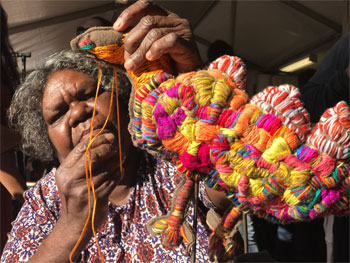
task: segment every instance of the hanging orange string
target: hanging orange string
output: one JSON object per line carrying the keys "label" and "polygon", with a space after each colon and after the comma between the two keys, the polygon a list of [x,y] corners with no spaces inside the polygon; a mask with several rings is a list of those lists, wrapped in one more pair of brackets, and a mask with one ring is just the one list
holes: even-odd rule
{"label": "hanging orange string", "polygon": [[[111,113],[113,101],[114,83],[117,79],[115,78],[116,74],[113,74],[111,97],[108,115],[103,126],[99,132],[92,139],[93,131],[93,125],[96,112],[96,107],[102,75],[101,69],[99,67],[98,83],[95,97],[93,113],[91,122],[90,131],[90,141],[87,147],[85,154],[85,168],[87,184],[88,192],[88,205],[89,207],[88,216],[80,236],[69,256],[70,263],[72,263],[72,257],[75,251],[79,245],[82,239],[87,227],[88,223],[90,219],[91,212],[90,191],[90,184],[93,194],[93,200],[94,198],[92,217],[92,229],[98,250],[98,252],[102,262],[105,262],[96,236],[96,232],[94,227],[94,223],[96,207],[96,198],[93,180],[92,179],[91,153],[91,148],[92,144],[96,139],[103,131],[108,122]],[[118,132],[119,130],[119,123],[118,125]]]}
{"label": "hanging orange string", "polygon": [[[124,175],[123,176],[123,171],[122,154],[121,140],[120,131],[120,120],[119,107],[119,103],[118,86],[117,81],[115,81],[116,91],[116,102],[117,110],[117,114],[118,138],[119,153],[120,169],[120,181],[122,180]],[[113,75],[113,79],[117,80],[117,72],[115,68],[114,67]]]}

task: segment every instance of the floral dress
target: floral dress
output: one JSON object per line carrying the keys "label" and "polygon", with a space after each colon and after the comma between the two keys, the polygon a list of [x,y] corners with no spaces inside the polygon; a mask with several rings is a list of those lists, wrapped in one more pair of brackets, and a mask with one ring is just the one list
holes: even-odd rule
{"label": "floral dress", "polygon": [[[131,192],[128,202],[122,206],[118,206],[109,201],[109,212],[107,220],[97,231],[97,238],[106,262],[190,262],[191,255],[186,252],[184,244],[172,249],[167,249],[162,245],[160,236],[151,236],[148,232],[146,225],[149,220],[155,217],[167,214],[170,208],[172,196],[180,179],[176,174],[176,168],[166,161],[158,161],[152,173],[143,171],[138,174],[138,182]],[[1,258],[1,262],[26,262],[33,256],[45,237],[50,234],[60,216],[61,204],[55,180],[56,168],[45,176],[33,187],[25,192],[24,196],[26,201],[13,224],[12,230],[8,235],[8,240]],[[208,253],[208,229],[204,221],[205,209],[213,207],[206,195],[204,185],[200,184],[200,204],[197,231],[197,250],[196,254],[197,262],[209,262]],[[92,238],[81,253],[81,262],[100,262],[95,242]],[[192,204],[186,219],[192,224],[193,218]]]}

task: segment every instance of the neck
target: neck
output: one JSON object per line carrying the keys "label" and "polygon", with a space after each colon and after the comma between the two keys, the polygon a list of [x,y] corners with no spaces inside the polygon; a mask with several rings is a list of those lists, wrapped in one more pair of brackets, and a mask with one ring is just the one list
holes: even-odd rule
{"label": "neck", "polygon": [[117,205],[125,205],[129,199],[131,189],[136,185],[137,179],[137,172],[139,160],[140,156],[136,151],[130,154],[127,154],[127,156],[133,156],[131,157],[127,157],[123,163],[123,177],[122,179],[115,188],[110,195],[109,198],[110,201]]}

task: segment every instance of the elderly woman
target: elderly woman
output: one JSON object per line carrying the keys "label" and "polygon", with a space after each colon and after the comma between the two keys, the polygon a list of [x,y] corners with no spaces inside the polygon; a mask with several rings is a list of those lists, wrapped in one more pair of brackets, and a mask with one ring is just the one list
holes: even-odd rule
{"label": "elderly woman", "polygon": [[[85,152],[89,141],[98,77],[98,66],[103,70],[103,76],[96,106],[96,112],[93,123],[93,136],[100,131],[108,115],[111,93],[112,68],[105,64],[88,55],[71,51],[63,51],[49,57],[41,67],[30,74],[16,92],[9,110],[9,119],[12,126],[21,133],[23,142],[22,149],[26,154],[43,161],[59,160],[59,166],[46,175],[32,188],[24,193],[25,203],[15,221],[2,257],[2,262],[48,262],[67,261],[83,229],[89,210],[88,195],[85,176]],[[96,234],[104,259],[109,262],[188,262],[190,256],[182,246],[168,250],[163,247],[159,237],[151,237],[146,228],[146,223],[153,217],[166,214],[170,208],[170,202],[178,179],[173,166],[164,161],[154,161],[145,153],[134,148],[127,130],[128,122],[128,103],[131,87],[129,80],[123,70],[118,70],[118,80],[120,107],[120,131],[123,153],[123,174],[120,174],[117,145],[117,113],[115,103],[106,127],[91,146],[92,171],[97,203],[95,222]],[[94,240],[90,224],[73,256],[73,261],[95,262],[99,260],[98,246]],[[209,259],[207,255],[208,237],[203,217],[199,218],[197,239],[197,261],[206,263]],[[145,14],[155,8],[161,12],[166,12],[151,4],[146,6],[143,0],[132,6],[122,14],[123,19],[127,19],[128,15]],[[178,63],[183,68],[195,67],[193,58],[186,58],[186,54],[176,54]],[[200,198],[207,208],[212,205],[202,184],[200,188]],[[187,41],[179,34],[179,38],[170,38],[174,47]],[[126,41],[126,47],[136,39],[131,37],[139,35],[138,26]],[[180,27],[179,32],[191,31],[186,23]],[[210,192],[212,200],[216,200],[216,195]],[[144,56],[151,47],[142,50]],[[154,26],[158,26],[157,19],[153,19]],[[142,35],[146,39],[150,37]]]}

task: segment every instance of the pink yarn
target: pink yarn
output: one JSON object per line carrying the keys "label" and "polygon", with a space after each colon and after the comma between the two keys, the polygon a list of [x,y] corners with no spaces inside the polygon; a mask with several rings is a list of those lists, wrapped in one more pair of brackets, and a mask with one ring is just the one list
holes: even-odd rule
{"label": "pink yarn", "polygon": [[249,180],[246,176],[242,176],[239,180],[238,185],[238,192],[244,195],[247,195],[249,188]]}
{"label": "pink yarn", "polygon": [[279,210],[286,206],[286,204],[282,201],[280,197],[277,197],[267,201],[266,206],[270,207],[270,208],[275,210],[279,209]]}
{"label": "pink yarn", "polygon": [[197,156],[194,156],[186,152],[178,157],[182,163],[188,170],[193,171],[197,171],[205,173],[209,173],[211,169],[212,165],[210,158],[209,150],[210,150],[208,145],[204,143],[202,143],[199,147]]}
{"label": "pink yarn", "polygon": [[284,211],[283,209],[283,214],[282,216],[283,220],[290,221],[294,219],[288,214],[288,210],[290,209],[289,207],[285,207]]}
{"label": "pink yarn", "polygon": [[209,173],[213,165],[210,159],[210,149],[208,144],[202,143],[199,148],[198,152],[198,156],[201,163],[198,169],[200,172]]}
{"label": "pink yarn", "polygon": [[184,166],[185,167],[190,171],[195,171],[200,164],[200,161],[197,156],[192,155],[187,152],[185,152],[185,153],[179,156],[179,158],[181,162]]}
{"label": "pink yarn", "polygon": [[278,161],[282,161],[287,164],[287,165],[295,168],[300,171],[300,170],[304,170],[309,169],[312,167],[310,164],[304,163],[298,159],[295,155],[291,154],[290,155],[279,158]]}
{"label": "pink yarn", "polygon": [[177,84],[177,85],[167,90],[166,93],[168,97],[175,98],[179,99],[178,88],[179,90],[179,85],[180,83]]}
{"label": "pink yarn", "polygon": [[272,135],[276,132],[277,129],[281,127],[281,121],[275,116],[271,114],[266,114],[268,115],[263,116],[261,120],[257,123],[257,127],[260,128],[262,128],[268,132]]}
{"label": "pink yarn", "polygon": [[254,205],[255,206],[259,205],[261,202],[261,200],[257,197],[253,197],[250,199],[250,203]]}
{"label": "pink yarn", "polygon": [[265,169],[270,169],[272,165],[265,160],[266,159],[260,158],[257,164],[258,167],[267,168]]}
{"label": "pink yarn", "polygon": [[176,131],[177,127],[174,122],[171,118],[165,111],[162,105],[158,104],[154,113],[154,116],[157,123],[158,129],[157,128],[158,137],[161,139],[168,139],[172,138]]}
{"label": "pink yarn", "polygon": [[243,157],[243,159],[247,159],[248,158],[253,159],[257,164],[257,161],[261,155],[261,153],[257,148],[252,145],[245,143],[244,142],[245,147],[247,147],[249,149],[250,153],[249,155]]}
{"label": "pink yarn", "polygon": [[216,168],[219,173],[232,173],[233,171],[233,169],[226,163],[224,164],[220,164],[216,165]]}
{"label": "pink yarn", "polygon": [[186,115],[183,109],[182,108],[178,108],[178,110],[176,112],[171,118],[175,123],[178,126],[180,126],[185,119],[186,119]]}
{"label": "pink yarn", "polygon": [[329,207],[334,204],[334,203],[338,201],[339,197],[339,191],[334,190],[330,189],[324,189],[321,191],[321,195],[324,203]]}

